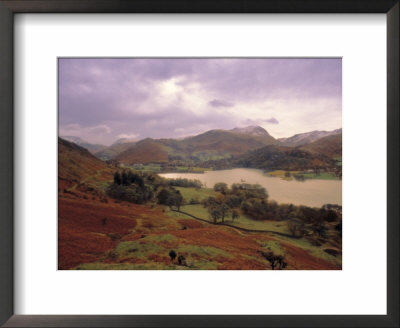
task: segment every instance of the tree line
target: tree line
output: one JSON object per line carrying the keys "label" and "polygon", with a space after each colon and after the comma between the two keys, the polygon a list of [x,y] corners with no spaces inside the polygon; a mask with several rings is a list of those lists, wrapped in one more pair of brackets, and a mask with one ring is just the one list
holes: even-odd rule
{"label": "tree line", "polygon": [[218,183],[214,185],[214,190],[219,192],[217,196],[208,198],[202,201],[203,206],[207,209],[210,216],[215,223],[219,221],[223,223],[229,216],[233,221],[239,217],[241,213],[255,220],[263,220],[288,221],[288,228],[292,235],[298,237],[304,235],[310,228],[314,234],[324,238],[327,236],[327,228],[326,223],[337,222],[336,230],[341,232],[341,223],[342,217],[340,205],[326,205],[320,208],[315,208],[302,205],[298,206],[291,204],[279,204],[274,201],[268,200],[268,193],[264,188],[257,184],[235,183],[229,188],[226,183]]}
{"label": "tree line", "polygon": [[115,172],[113,182],[107,189],[107,194],[111,197],[115,199],[126,201],[138,204],[143,204],[149,202],[167,205],[171,208],[175,207],[178,211],[184,203],[184,199],[179,190],[175,189],[174,186],[201,188],[201,182],[197,180],[181,179],[165,179],[153,173],[141,171],[133,171],[129,169],[123,169],[125,170]]}

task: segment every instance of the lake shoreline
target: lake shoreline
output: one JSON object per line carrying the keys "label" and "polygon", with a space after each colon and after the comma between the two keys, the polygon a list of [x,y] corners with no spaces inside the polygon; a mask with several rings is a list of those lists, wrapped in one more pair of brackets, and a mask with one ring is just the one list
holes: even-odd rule
{"label": "lake shoreline", "polygon": [[226,170],[218,170],[206,171],[203,173],[185,173],[177,172],[169,173],[163,172],[158,173],[161,177],[174,179],[179,178],[184,178],[192,180],[199,180],[205,188],[212,188],[217,182],[223,182],[230,186],[234,183],[238,183],[259,184],[266,189],[270,199],[280,203],[284,203],[298,205],[304,205],[314,207],[320,207],[326,204],[333,204],[342,205],[342,180],[305,179],[305,181],[298,181],[294,179],[289,181],[272,177],[266,176],[263,170],[258,169],[240,168]]}
{"label": "lake shoreline", "polygon": [[[186,173],[201,174],[205,174],[206,172],[221,171],[239,169],[262,170],[265,175],[271,177],[276,177],[290,181],[295,180],[294,175],[299,174],[304,175],[304,180],[310,179],[323,180],[341,180],[341,178],[337,176],[334,176],[334,172],[328,171],[330,172],[322,172],[318,174],[313,173],[308,171],[297,171],[275,170],[268,171],[263,169],[244,167],[232,167],[228,168],[217,169],[207,168],[201,168],[204,170],[178,170],[180,169],[173,170],[157,171],[153,171],[154,173],[161,174]],[[285,177],[285,172],[289,172],[290,177]],[[328,174],[331,177],[327,177]],[[138,169],[137,167],[133,169]]]}

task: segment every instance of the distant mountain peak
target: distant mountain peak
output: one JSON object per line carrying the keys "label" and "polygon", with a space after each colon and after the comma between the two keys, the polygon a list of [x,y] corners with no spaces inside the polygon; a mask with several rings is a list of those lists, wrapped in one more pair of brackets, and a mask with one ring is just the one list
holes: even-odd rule
{"label": "distant mountain peak", "polygon": [[309,132],[296,134],[290,137],[286,138],[281,138],[277,140],[282,144],[286,146],[292,146],[292,147],[304,145],[318,140],[324,137],[335,135],[342,133],[342,128],[331,131],[324,131],[316,130]]}
{"label": "distant mountain peak", "polygon": [[259,126],[258,126],[250,125],[252,126],[242,127],[236,127],[230,131],[237,133],[245,134],[255,136],[270,136],[268,132],[263,128]]}
{"label": "distant mountain peak", "polygon": [[115,145],[127,143],[132,143],[137,141],[137,139],[129,138],[120,138],[116,140],[112,145]]}

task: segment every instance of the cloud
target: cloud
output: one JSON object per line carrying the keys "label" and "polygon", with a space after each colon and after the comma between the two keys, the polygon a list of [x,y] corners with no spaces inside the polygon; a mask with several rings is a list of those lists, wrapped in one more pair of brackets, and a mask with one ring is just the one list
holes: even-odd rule
{"label": "cloud", "polygon": [[122,139],[128,139],[133,140],[137,139],[140,135],[141,134],[121,134],[117,136],[119,137],[117,138]]}
{"label": "cloud", "polygon": [[279,124],[279,122],[276,118],[272,117],[271,118],[264,120],[263,121],[267,123],[274,124]]}
{"label": "cloud", "polygon": [[262,118],[256,119],[248,119],[244,120],[239,123],[241,126],[256,125],[262,125],[263,123],[272,124],[279,124],[279,122],[276,118],[272,117],[267,119]]}
{"label": "cloud", "polygon": [[60,126],[59,130],[59,134],[62,136],[77,136],[81,134],[82,130],[80,124],[69,124],[65,126]]}
{"label": "cloud", "polygon": [[209,105],[213,107],[232,107],[235,105],[231,103],[226,101],[215,99],[213,100],[208,102]]}
{"label": "cloud", "polygon": [[69,124],[59,127],[59,136],[72,136],[79,137],[85,141],[93,143],[109,144],[109,134],[113,131],[110,127],[104,124],[97,125],[93,126],[82,126],[78,123],[72,123],[74,124]]}
{"label": "cloud", "polygon": [[86,128],[88,132],[93,133],[104,133],[108,134],[111,133],[111,128],[106,125],[103,124],[99,125]]}
{"label": "cloud", "polygon": [[284,136],[309,130],[332,130],[341,127],[342,89],[341,82],[342,78],[341,59],[261,59],[197,59],[173,58],[77,59],[59,59],[59,117],[60,131],[92,141],[111,144],[121,135],[137,134],[142,138],[146,137],[159,138],[172,138],[184,135],[200,133],[210,129],[230,129],[247,121],[248,125],[263,125],[275,136]]}

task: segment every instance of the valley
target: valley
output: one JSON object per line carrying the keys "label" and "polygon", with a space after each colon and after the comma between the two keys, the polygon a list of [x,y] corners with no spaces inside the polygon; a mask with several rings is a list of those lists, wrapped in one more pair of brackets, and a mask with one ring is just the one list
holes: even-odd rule
{"label": "valley", "polygon": [[[96,153],[97,158],[82,146],[59,138],[59,170],[58,265],[60,270],[97,270],[190,269],[267,270],[274,269],[297,270],[341,270],[341,154],[338,150],[341,137],[324,136],[308,144],[294,147],[283,146],[263,129],[250,127],[244,130],[214,130],[182,140],[168,139],[148,139],[118,143]],[[331,147],[323,147],[326,142]]]}

